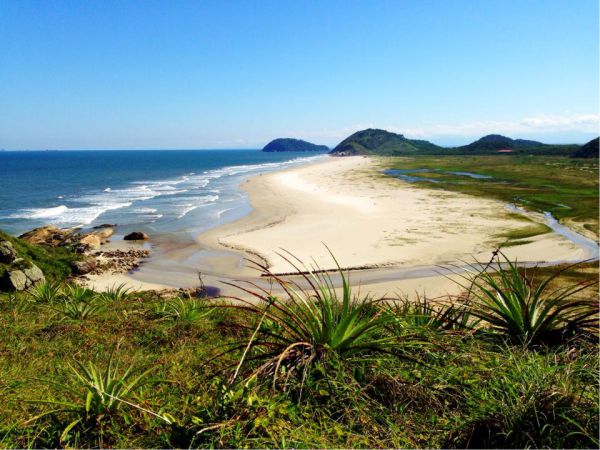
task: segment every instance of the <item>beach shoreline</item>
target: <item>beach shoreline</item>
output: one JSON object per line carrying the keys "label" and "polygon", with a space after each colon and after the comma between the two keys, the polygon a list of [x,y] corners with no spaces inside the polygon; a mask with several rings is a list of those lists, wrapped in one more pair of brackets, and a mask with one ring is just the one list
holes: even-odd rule
{"label": "beach shoreline", "polygon": [[[221,281],[244,280],[260,280],[259,273],[247,263],[246,259],[258,261],[277,274],[289,274],[296,270],[282,256],[286,251],[303,261],[326,271],[336,268],[330,250],[344,269],[351,269],[351,282],[379,296],[399,291],[437,296],[456,293],[461,289],[453,280],[440,273],[439,268],[477,260],[487,262],[499,244],[501,234],[527,226],[533,220],[513,214],[499,201],[439,190],[421,189],[403,181],[381,175],[379,159],[360,157],[328,158],[297,167],[251,176],[239,188],[247,193],[252,211],[242,218],[205,231],[192,242],[161,246],[160,252],[146,262],[135,273],[119,277],[119,281],[129,278],[140,288],[188,288],[197,285],[200,272],[205,283],[220,287],[227,296],[235,292]],[[532,265],[586,259],[586,251],[554,232],[531,237],[526,244],[505,248],[506,256]],[[94,286],[108,286],[105,280],[99,279]]]}

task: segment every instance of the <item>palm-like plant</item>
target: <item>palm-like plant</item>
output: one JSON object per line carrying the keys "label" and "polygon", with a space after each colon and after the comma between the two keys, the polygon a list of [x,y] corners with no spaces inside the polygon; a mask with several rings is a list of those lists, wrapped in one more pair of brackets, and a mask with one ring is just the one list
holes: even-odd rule
{"label": "palm-like plant", "polygon": [[56,282],[46,282],[32,287],[29,291],[32,300],[37,303],[44,304],[52,304],[58,301],[61,297],[63,293],[63,287],[60,282],[54,281]]}
{"label": "palm-like plant", "polygon": [[61,436],[61,441],[65,440],[68,434],[75,426],[100,420],[104,417],[114,415],[124,403],[145,411],[154,414],[129,401],[136,389],[152,369],[147,370],[135,376],[132,365],[121,373],[118,362],[114,363],[114,350],[113,350],[104,369],[91,362],[84,364],[77,362],[73,365],[69,365],[73,375],[73,384],[67,385],[51,383],[61,388],[71,397],[75,397],[74,400],[59,401],[53,400],[39,400],[34,403],[44,403],[53,405],[57,408],[37,416],[28,421],[30,422],[49,415],[59,413],[73,414],[75,418],[65,428]]}
{"label": "palm-like plant", "polygon": [[[386,327],[393,319],[379,305],[383,299],[353,296],[348,278],[333,256],[342,283],[340,295],[334,286],[333,280],[327,273],[316,268],[309,268],[296,259],[280,255],[294,267],[300,277],[300,281],[282,278],[274,274],[263,264],[254,263],[263,273],[277,284],[285,294],[285,299],[281,299],[256,283],[230,284],[253,296],[253,301],[234,296],[231,303],[216,303],[217,307],[234,308],[259,320],[255,325],[237,325],[253,332],[248,344],[238,344],[234,349],[246,348],[233,376],[234,380],[245,361],[256,360],[262,363],[253,373],[272,375],[274,387],[279,373],[285,370],[289,376],[303,367],[304,375],[314,361],[327,361],[331,356],[346,359],[362,354],[379,352],[399,354],[398,340],[387,332]],[[300,282],[305,283],[307,288],[301,287]]]}
{"label": "palm-like plant", "polygon": [[435,301],[426,297],[418,297],[414,300],[405,299],[394,303],[388,307],[387,311],[393,318],[397,325],[402,328],[415,329],[456,330],[466,330],[474,328],[478,321],[464,305],[450,304]]}
{"label": "palm-like plant", "polygon": [[485,322],[493,329],[506,335],[513,341],[525,345],[533,345],[543,342],[555,342],[579,332],[598,328],[598,300],[588,300],[572,299],[573,295],[596,284],[596,280],[584,282],[555,289],[550,289],[550,283],[570,267],[558,271],[536,284],[526,271],[520,272],[516,263],[509,260],[502,252],[494,258],[498,269],[484,270],[476,270],[472,265],[468,275],[460,275],[469,285],[458,283],[471,294],[466,304],[471,314]]}
{"label": "palm-like plant", "polygon": [[75,285],[68,285],[64,291],[59,302],[58,302],[47,307],[57,312],[67,319],[76,320],[86,320],[104,308],[104,299],[92,290]]}
{"label": "palm-like plant", "polygon": [[100,296],[103,300],[113,302],[119,302],[125,300],[130,297],[131,288],[127,287],[126,282],[118,285],[114,285],[110,287],[100,294]]}
{"label": "palm-like plant", "polygon": [[211,309],[207,309],[205,303],[198,299],[189,297],[185,298],[178,297],[172,299],[164,300],[154,305],[153,313],[161,318],[172,321],[190,325],[197,322],[211,313]]}

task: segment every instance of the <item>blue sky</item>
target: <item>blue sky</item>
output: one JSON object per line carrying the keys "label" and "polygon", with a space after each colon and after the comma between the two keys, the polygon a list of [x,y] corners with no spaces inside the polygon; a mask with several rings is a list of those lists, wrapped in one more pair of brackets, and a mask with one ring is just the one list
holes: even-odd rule
{"label": "blue sky", "polygon": [[359,128],[378,127],[447,145],[461,144],[491,132],[555,142],[583,142],[599,133],[598,0],[516,0],[268,1],[54,1],[0,0],[0,149],[183,148],[256,148],[277,137],[297,137],[332,146]]}

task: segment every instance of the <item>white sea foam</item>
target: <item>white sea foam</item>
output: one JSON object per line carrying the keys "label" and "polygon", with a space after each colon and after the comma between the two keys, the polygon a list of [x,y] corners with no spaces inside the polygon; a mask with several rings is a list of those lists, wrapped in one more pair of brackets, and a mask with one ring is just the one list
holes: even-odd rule
{"label": "white sea foam", "polygon": [[[69,198],[69,204],[43,208],[30,208],[17,211],[6,217],[14,219],[27,219],[40,220],[62,226],[89,225],[105,212],[123,209],[124,214],[138,216],[131,221],[153,222],[164,216],[182,218],[195,209],[215,204],[218,200],[225,202],[239,201],[243,196],[236,192],[238,177],[255,173],[293,166],[300,162],[307,162],[324,157],[319,155],[287,161],[230,166],[206,171],[199,173],[191,172],[181,176],[162,180],[139,180],[118,188],[114,187],[107,187],[100,191],[90,192],[75,198]],[[220,200],[220,193],[226,193]],[[128,209],[132,204],[134,208]]]}

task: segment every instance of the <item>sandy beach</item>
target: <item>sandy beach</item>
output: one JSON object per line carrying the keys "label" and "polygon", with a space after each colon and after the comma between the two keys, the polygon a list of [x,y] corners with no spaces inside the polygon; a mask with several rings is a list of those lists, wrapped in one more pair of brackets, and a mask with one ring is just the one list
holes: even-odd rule
{"label": "sandy beach", "polygon": [[[500,234],[527,226],[527,222],[508,211],[501,202],[437,190],[420,189],[406,182],[380,175],[377,160],[363,157],[333,158],[320,163],[251,178],[242,187],[248,192],[254,211],[242,220],[212,230],[199,237],[199,242],[211,246],[215,245],[244,251],[261,256],[275,273],[284,273],[293,270],[276,252],[285,249],[304,261],[315,260],[322,269],[333,269],[333,262],[324,245],[329,246],[343,268],[395,266],[404,267],[441,264],[476,258],[486,260],[502,239]],[[506,248],[506,254],[522,261],[540,261],[569,260],[585,257],[584,252],[565,239],[550,233],[536,237],[530,244]]]}
{"label": "sandy beach", "polygon": [[[114,275],[95,278],[92,283],[97,289],[126,281],[135,289],[155,289],[169,287],[191,287],[197,284],[198,271],[202,272],[206,283],[220,287],[226,295],[234,293],[219,281],[237,279],[256,279],[258,273],[244,262],[245,258],[259,260],[267,264],[272,272],[282,274],[295,269],[278,254],[285,250],[305,262],[323,269],[334,269],[335,265],[326,247],[331,250],[343,268],[353,269],[350,281],[377,295],[420,292],[433,297],[460,290],[455,283],[439,274],[438,266],[478,260],[488,261],[493,251],[504,239],[501,234],[532,225],[531,220],[544,219],[533,214],[529,219],[510,212],[502,202],[439,190],[423,189],[397,179],[381,175],[380,163],[376,158],[346,157],[331,158],[304,166],[251,177],[241,187],[247,192],[253,211],[244,218],[212,229],[197,237],[197,242],[180,245],[162,243],[159,253],[151,258],[134,275]],[[527,239],[530,243],[505,248],[506,255],[521,262],[537,263],[581,260],[587,257],[585,250],[553,232]]]}

